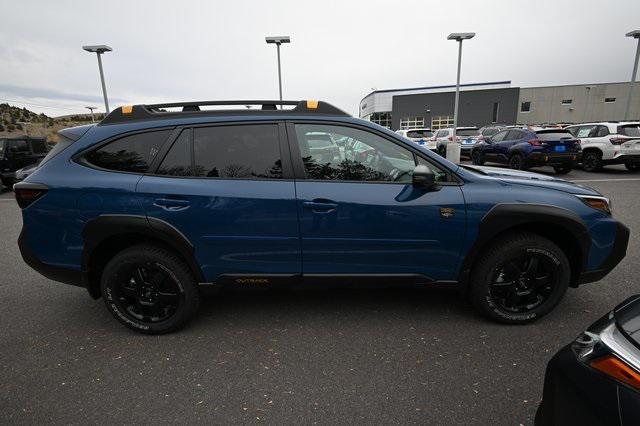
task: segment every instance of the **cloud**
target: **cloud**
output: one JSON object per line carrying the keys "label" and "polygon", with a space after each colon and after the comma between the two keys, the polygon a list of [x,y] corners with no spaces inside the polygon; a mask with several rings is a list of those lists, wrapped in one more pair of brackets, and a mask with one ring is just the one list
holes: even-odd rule
{"label": "cloud", "polygon": [[[31,87],[24,87],[0,83],[0,92],[3,96],[1,97],[19,97],[25,99],[43,99],[55,101],[75,101],[102,104],[103,100],[102,96],[72,93],[47,88]],[[119,98],[113,98],[109,98],[110,103],[119,104],[128,102],[126,100]]]}

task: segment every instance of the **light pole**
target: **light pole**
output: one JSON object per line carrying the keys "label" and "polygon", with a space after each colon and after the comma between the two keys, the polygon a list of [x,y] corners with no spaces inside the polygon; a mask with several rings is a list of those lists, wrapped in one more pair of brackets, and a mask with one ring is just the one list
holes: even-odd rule
{"label": "light pole", "polygon": [[104,76],[103,70],[102,66],[101,55],[106,52],[111,52],[112,48],[106,45],[93,45],[89,46],[82,46],[83,50],[93,53],[96,53],[98,61],[100,75],[105,106],[106,113],[108,114],[110,111],[108,101]]}
{"label": "light pole", "polygon": [[[280,45],[284,43],[290,43],[290,36],[272,36],[265,38],[267,44],[276,44],[277,48],[278,75],[279,87],[279,97],[281,103],[282,101],[282,85],[281,72],[280,49]],[[282,105],[279,106],[282,108]]]}
{"label": "light pole", "polygon": [[628,92],[629,93],[626,106],[624,119],[631,120],[630,113],[630,109],[633,91],[637,73],[638,68],[638,64],[640,57],[640,30],[635,30],[626,34],[627,37],[631,37],[638,40],[632,76],[631,77],[630,86]]}
{"label": "light pole", "polygon": [[459,97],[460,79],[461,67],[462,45],[462,41],[473,38],[476,33],[451,33],[447,38],[447,40],[456,40],[459,44],[458,54],[457,75],[454,109],[454,120],[452,140],[447,145],[446,158],[455,163],[459,163],[460,159],[460,152],[461,148],[457,140],[458,113],[459,105]]}
{"label": "light pole", "polygon": [[94,114],[94,110],[97,109],[96,107],[92,106],[86,106],[85,108],[90,110],[91,114],[92,123],[96,122],[95,121]]}

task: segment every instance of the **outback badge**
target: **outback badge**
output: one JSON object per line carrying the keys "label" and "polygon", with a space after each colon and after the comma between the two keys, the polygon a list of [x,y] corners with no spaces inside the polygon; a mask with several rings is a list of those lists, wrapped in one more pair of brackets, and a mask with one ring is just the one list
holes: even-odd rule
{"label": "outback badge", "polygon": [[441,218],[447,219],[453,217],[455,214],[455,209],[453,208],[440,208],[440,214]]}

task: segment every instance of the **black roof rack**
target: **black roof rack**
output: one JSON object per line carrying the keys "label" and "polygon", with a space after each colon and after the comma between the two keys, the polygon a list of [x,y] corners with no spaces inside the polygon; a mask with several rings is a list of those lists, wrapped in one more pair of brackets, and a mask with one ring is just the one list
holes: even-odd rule
{"label": "black roof rack", "polygon": [[[274,114],[293,115],[313,115],[350,116],[349,114],[326,102],[309,100],[305,101],[253,100],[240,100],[236,101],[206,101],[184,102],[127,106],[119,107],[109,113],[98,125],[105,125],[142,120],[155,120],[167,118],[231,115],[257,115],[261,114],[270,115]],[[201,110],[202,106],[233,106],[235,105],[244,107],[251,106],[259,106],[261,109],[250,109],[244,108],[240,109]],[[165,108],[181,108],[181,111],[166,111]],[[278,106],[294,106],[294,108],[284,109],[278,109]]]}

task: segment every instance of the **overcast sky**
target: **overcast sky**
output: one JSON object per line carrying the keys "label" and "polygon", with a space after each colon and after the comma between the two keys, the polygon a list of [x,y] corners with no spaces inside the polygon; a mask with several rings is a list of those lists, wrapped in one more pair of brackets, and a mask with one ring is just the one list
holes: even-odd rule
{"label": "overcast sky", "polygon": [[228,1],[117,1],[58,1],[0,0],[0,101],[22,101],[29,109],[54,115],[82,112],[85,105],[94,105],[104,110],[95,55],[80,50],[83,44],[108,44],[115,50],[103,57],[107,87],[112,107],[124,104],[188,100],[256,99],[278,98],[276,55],[275,46],[265,44],[265,35],[291,35],[292,43],[282,47],[284,99],[319,99],[328,101],[356,116],[360,100],[373,89],[425,86],[455,83],[457,52],[455,43],[445,39],[450,32],[476,31],[477,37],[464,44],[462,83],[512,80],[512,86],[527,86],[628,81],[631,74],[636,43],[623,34],[640,27],[640,0],[438,1],[306,1],[302,0]]}

